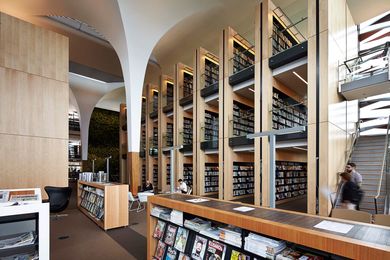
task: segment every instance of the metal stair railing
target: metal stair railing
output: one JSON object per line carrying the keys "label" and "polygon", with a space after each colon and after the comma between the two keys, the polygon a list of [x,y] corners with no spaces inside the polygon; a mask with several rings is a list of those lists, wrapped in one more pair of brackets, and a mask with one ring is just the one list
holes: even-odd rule
{"label": "metal stair railing", "polygon": [[[352,133],[352,139],[350,148],[347,150],[346,151],[346,160],[344,164],[344,170],[350,160],[355,147],[356,142],[358,138],[360,135],[360,121],[359,121],[357,122],[356,123],[355,131],[356,132]],[[342,180],[338,181],[337,188],[334,199],[333,201],[331,197],[332,209],[330,214],[331,216],[332,211],[337,205],[338,200],[340,195],[342,184]],[[335,193],[331,193],[330,195],[334,194]],[[337,178],[339,177],[338,175]]]}
{"label": "metal stair railing", "polygon": [[[390,121],[390,117],[389,115],[388,121],[386,134],[385,147],[384,157],[383,158],[382,167],[380,179],[378,184],[377,193],[375,197],[374,196],[375,210],[376,214],[378,214],[378,204],[377,206],[378,199],[380,195],[382,184],[383,179],[385,176],[386,180],[386,190],[385,199],[387,203],[388,201],[388,185],[389,179],[388,181],[389,167],[388,163],[389,161],[389,139]],[[386,204],[384,210],[388,211],[388,208]]]}

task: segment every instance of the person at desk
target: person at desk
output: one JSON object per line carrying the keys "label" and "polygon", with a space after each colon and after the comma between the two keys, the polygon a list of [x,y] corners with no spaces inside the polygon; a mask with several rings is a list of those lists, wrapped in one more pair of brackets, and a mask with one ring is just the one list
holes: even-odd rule
{"label": "person at desk", "polygon": [[186,194],[188,189],[187,190],[187,186],[185,182],[181,179],[178,180],[179,186],[177,189],[178,191],[184,194]]}
{"label": "person at desk", "polygon": [[153,192],[154,190],[153,184],[148,180],[147,180],[143,187],[143,191],[146,192]]}

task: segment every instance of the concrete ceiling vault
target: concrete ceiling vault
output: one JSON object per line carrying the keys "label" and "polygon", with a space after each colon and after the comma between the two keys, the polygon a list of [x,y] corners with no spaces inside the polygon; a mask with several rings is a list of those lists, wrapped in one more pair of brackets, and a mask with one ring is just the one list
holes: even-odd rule
{"label": "concrete ceiling vault", "polygon": [[[173,65],[178,62],[191,63],[193,56],[193,50],[198,47],[203,47],[217,54],[221,29],[226,27],[231,26],[246,38],[253,43],[255,7],[259,0],[145,0],[66,0],[0,0],[0,11],[35,24],[69,36],[76,45],[70,47],[76,49],[87,38],[90,47],[82,48],[77,51],[70,50],[70,57],[75,62],[83,61],[89,66],[123,78],[126,90],[126,101],[128,109],[128,146],[130,152],[139,152],[141,106],[141,99],[147,66],[149,58],[153,55],[161,66],[162,72],[172,75]],[[388,0],[346,0],[349,5],[356,22],[361,22],[389,8]],[[76,31],[72,31],[47,19],[46,15],[66,16],[79,20],[95,28],[107,39],[108,43]],[[300,17],[304,15],[298,6],[307,4],[307,0],[275,0],[275,5],[284,8],[293,16]],[[97,55],[86,55],[93,46]]]}

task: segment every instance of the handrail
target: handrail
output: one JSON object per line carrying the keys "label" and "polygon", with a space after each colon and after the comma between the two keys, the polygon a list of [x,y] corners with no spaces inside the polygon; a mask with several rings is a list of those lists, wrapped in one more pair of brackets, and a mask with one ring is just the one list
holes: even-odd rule
{"label": "handrail", "polygon": [[388,121],[386,135],[385,146],[385,150],[383,158],[381,174],[380,179],[378,185],[377,193],[375,197],[374,196],[375,210],[376,214],[378,214],[378,212],[377,201],[380,195],[380,194],[382,183],[384,173],[386,170],[386,166],[387,158],[389,150],[389,139],[390,121],[390,117],[389,115]]}
{"label": "handrail", "polygon": [[[344,165],[344,169],[350,160],[353,151],[357,140],[360,135],[360,121],[356,122],[355,132],[351,135],[353,135],[353,137],[350,148],[346,151],[346,160]],[[341,190],[342,183],[340,180],[337,185],[336,195],[334,200],[332,203],[332,209],[330,214],[331,216],[332,211],[337,205],[337,201],[338,201]]]}

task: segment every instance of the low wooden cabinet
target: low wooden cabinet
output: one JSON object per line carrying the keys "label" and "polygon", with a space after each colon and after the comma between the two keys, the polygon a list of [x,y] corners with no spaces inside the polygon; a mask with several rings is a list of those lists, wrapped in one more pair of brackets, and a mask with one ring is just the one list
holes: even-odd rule
{"label": "low wooden cabinet", "polygon": [[92,220],[100,227],[105,230],[120,227],[128,226],[128,189],[128,185],[115,183],[101,183],[78,181],[77,192],[77,205],[81,212],[82,212]]}
{"label": "low wooden cabinet", "polygon": [[[250,232],[275,239],[280,239],[292,244],[314,250],[321,254],[341,258],[364,259],[390,259],[390,229],[387,227],[344,220],[273,209],[254,206],[208,198],[204,198],[206,201],[194,203],[187,200],[199,198],[199,197],[181,194],[171,194],[148,197],[148,204],[147,229],[147,259],[152,259],[157,247],[158,239],[153,237],[157,223],[162,217],[155,217],[152,213],[154,207],[161,207],[175,210],[183,212],[184,220],[196,217],[202,218],[213,223],[228,224],[233,225],[242,229],[242,237],[246,236]],[[353,226],[345,233],[341,233],[319,228],[317,225],[324,222],[333,224]],[[254,209],[246,212],[237,211],[237,207],[249,206]],[[165,217],[162,219],[170,225],[180,226],[183,224],[176,224]],[[244,245],[238,249],[244,251]]]}

